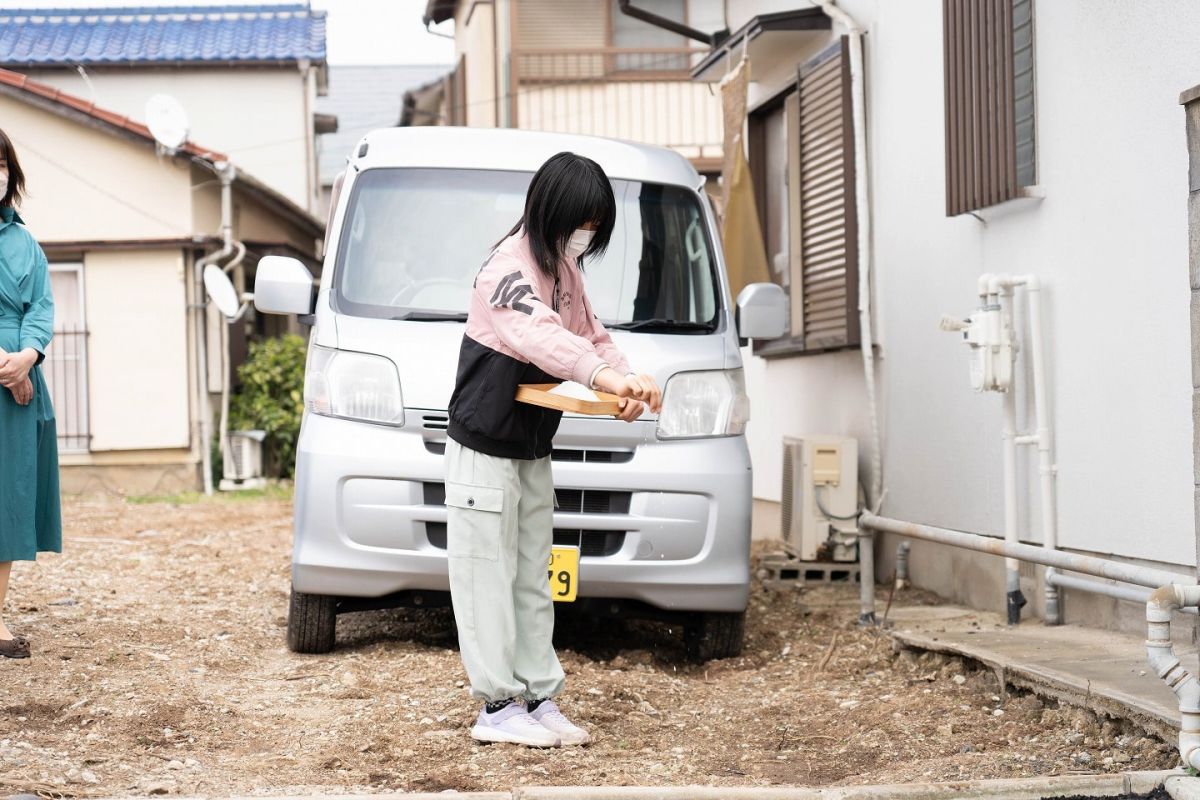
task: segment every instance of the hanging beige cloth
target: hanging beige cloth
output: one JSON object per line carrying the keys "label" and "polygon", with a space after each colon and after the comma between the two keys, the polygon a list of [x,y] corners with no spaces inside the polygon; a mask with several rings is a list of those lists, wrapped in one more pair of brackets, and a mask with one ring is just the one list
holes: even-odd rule
{"label": "hanging beige cloth", "polygon": [[722,216],[722,236],[732,294],[735,299],[742,288],[751,283],[770,281],[770,276],[751,175],[745,153],[742,132],[747,117],[747,90],[749,78],[749,62],[745,58],[721,83],[724,129],[721,206]]}

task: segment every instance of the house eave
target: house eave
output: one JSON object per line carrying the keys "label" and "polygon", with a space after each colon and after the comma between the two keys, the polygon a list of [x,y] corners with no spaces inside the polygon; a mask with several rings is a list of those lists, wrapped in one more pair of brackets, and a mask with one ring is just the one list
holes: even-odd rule
{"label": "house eave", "polygon": [[832,21],[819,7],[757,15],[711,50],[691,71],[691,79],[701,81],[715,81],[723,77],[726,71],[726,64],[739,59],[742,52],[748,49],[765,35],[780,35],[794,38],[832,30]]}

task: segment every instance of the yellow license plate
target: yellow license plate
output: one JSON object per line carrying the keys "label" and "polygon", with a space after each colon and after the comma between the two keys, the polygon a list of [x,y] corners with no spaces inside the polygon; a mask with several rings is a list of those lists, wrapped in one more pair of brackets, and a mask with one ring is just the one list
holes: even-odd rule
{"label": "yellow license plate", "polygon": [[548,574],[553,600],[557,602],[575,602],[577,595],[580,551],[578,547],[562,546],[554,546],[552,550],[548,567]]}

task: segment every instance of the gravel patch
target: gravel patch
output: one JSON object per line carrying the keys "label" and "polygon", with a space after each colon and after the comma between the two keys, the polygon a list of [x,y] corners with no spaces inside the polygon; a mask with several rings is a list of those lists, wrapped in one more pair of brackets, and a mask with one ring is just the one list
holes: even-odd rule
{"label": "gravel patch", "polygon": [[[755,584],[743,656],[697,666],[684,663],[680,631],[659,623],[590,621],[562,613],[557,636],[569,683],[560,705],[594,733],[588,747],[541,751],[474,744],[466,735],[477,710],[466,691],[449,611],[432,609],[352,614],[339,619],[338,650],[326,656],[297,656],[283,646],[290,559],[290,503],[278,500],[135,504],[111,497],[65,501],[66,554],[16,566],[7,619],[11,628],[33,640],[34,659],[0,663],[0,796],[27,790],[62,796],[492,790],[520,785],[857,785],[1166,769],[1179,763],[1173,747],[1123,722],[998,686],[992,672],[932,654],[894,653],[887,635],[856,627],[856,591],[850,586],[768,592]],[[937,599],[909,589],[895,599],[897,605],[934,603]]]}

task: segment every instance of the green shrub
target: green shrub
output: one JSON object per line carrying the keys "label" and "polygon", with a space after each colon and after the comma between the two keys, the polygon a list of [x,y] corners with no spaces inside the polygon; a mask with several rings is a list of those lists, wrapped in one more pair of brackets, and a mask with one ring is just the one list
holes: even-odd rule
{"label": "green shrub", "polygon": [[290,333],[284,336],[251,343],[247,360],[237,370],[242,386],[230,399],[229,431],[260,429],[266,432],[264,444],[264,471],[271,476],[290,477],[294,471],[296,446],[303,412],[303,386],[307,344],[305,338]]}

